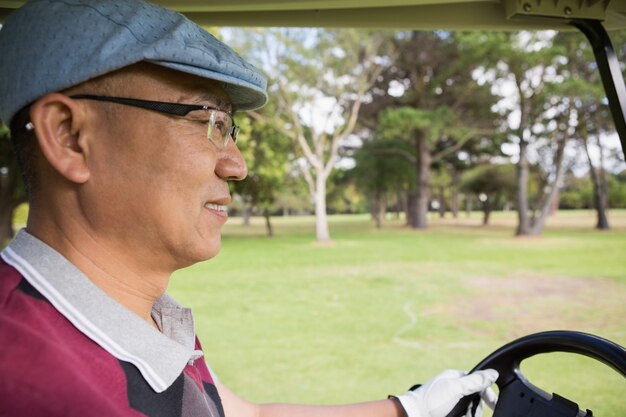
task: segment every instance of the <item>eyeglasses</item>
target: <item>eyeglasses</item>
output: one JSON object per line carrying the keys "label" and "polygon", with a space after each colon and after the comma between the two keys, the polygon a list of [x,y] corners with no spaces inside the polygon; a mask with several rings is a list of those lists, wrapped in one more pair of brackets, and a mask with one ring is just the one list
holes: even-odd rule
{"label": "eyeglasses", "polygon": [[74,99],[84,99],[116,103],[178,116],[185,116],[191,112],[200,110],[208,112],[208,119],[196,120],[207,124],[207,138],[213,143],[220,148],[226,148],[229,140],[236,142],[240,128],[235,124],[231,114],[214,107],[209,106],[144,100],[128,98],[80,94],[69,96]]}

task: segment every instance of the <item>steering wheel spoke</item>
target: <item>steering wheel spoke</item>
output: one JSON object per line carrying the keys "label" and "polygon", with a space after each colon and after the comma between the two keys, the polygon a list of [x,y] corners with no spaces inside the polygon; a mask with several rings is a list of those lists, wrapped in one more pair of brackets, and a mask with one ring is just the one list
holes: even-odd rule
{"label": "steering wheel spoke", "polygon": [[[487,369],[494,369],[500,373],[496,383],[500,391],[493,417],[591,417],[593,413],[589,410],[581,411],[576,403],[556,394],[549,394],[532,384],[524,377],[519,368],[522,361],[538,354],[554,352],[565,352],[579,354],[595,359],[607,365],[626,377],[626,349],[619,345],[608,340],[589,334],[571,331],[549,331],[523,337],[512,342],[495,351],[476,366],[472,371]],[[476,402],[476,396],[470,396],[461,400],[446,417],[464,417],[470,403]]]}

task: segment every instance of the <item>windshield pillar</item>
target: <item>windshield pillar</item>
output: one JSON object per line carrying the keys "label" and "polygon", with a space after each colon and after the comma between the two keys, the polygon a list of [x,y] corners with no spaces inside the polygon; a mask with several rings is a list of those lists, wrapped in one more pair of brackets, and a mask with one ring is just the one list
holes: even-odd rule
{"label": "windshield pillar", "polygon": [[601,23],[597,20],[575,19],[570,22],[571,25],[579,29],[587,38],[591,44],[608,100],[610,109],[622,147],[622,152],[626,154],[626,87],[617,57],[607,32]]}

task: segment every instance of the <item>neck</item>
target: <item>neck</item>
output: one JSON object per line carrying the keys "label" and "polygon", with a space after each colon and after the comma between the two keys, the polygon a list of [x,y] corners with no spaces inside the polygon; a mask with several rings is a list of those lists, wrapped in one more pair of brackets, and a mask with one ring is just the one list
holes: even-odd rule
{"label": "neck", "polygon": [[33,216],[29,216],[26,230],[31,234],[44,242],[61,254],[82,272],[98,287],[109,296],[134,313],[154,326],[154,322],[151,317],[151,310],[156,300],[162,296],[167,287],[172,271],[160,271],[146,267],[149,263],[134,259],[132,255],[128,249],[105,238],[99,238],[98,234],[86,227],[84,223],[74,221],[63,224],[49,221],[42,221]]}

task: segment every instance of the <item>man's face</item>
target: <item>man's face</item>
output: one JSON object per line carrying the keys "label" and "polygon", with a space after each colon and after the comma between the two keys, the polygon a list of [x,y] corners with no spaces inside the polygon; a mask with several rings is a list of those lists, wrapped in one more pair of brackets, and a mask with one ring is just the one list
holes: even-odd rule
{"label": "man's face", "polygon": [[[184,118],[117,104],[83,100],[80,104],[86,106],[97,122],[92,133],[98,136],[97,141],[93,141],[90,165],[90,176],[81,191],[87,206],[84,210],[94,229],[96,239],[104,238],[133,257],[133,262],[152,268],[174,270],[216,256],[221,243],[221,228],[227,218],[227,214],[216,206],[226,206],[231,201],[226,179],[243,179],[247,172],[246,166],[235,144],[231,140],[222,150],[206,138],[206,124]],[[210,83],[197,77],[147,64],[141,64],[116,76],[108,95],[142,99],[190,104],[203,104],[229,110],[229,100],[218,82]]]}

